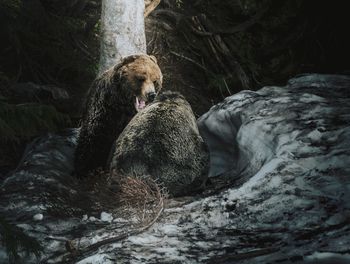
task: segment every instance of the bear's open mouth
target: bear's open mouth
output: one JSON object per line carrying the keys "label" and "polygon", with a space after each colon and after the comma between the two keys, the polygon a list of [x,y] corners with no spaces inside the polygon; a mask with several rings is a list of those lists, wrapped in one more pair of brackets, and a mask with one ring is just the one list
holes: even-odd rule
{"label": "bear's open mouth", "polygon": [[145,108],[147,104],[146,101],[141,98],[140,98],[136,96],[135,104],[135,108],[137,112],[138,112]]}

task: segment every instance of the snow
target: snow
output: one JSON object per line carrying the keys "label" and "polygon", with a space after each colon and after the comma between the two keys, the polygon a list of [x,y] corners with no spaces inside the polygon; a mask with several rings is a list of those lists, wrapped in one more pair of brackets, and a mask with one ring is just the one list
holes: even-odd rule
{"label": "snow", "polygon": [[158,228],[158,231],[163,233],[164,235],[171,236],[175,236],[177,235],[179,230],[178,229],[177,225],[169,224],[171,225],[163,225]]}
{"label": "snow", "polygon": [[325,98],[312,94],[306,93],[305,93],[300,97],[300,101],[304,103],[319,103],[327,101],[325,99]]}
{"label": "snow", "polygon": [[279,159],[274,159],[265,164],[260,170],[237,190],[236,189],[228,191],[227,199],[230,201],[238,199],[244,196],[248,198],[253,196],[257,194],[253,192],[254,186],[258,186],[261,182],[262,179],[269,173],[270,173],[277,168],[279,164],[280,164],[284,161],[283,160],[278,158]]}
{"label": "snow", "polygon": [[126,223],[129,221],[127,219],[121,218],[116,218],[112,221],[115,222],[122,223]]}
{"label": "snow", "polygon": [[36,214],[33,216],[33,220],[35,221],[39,221],[43,220],[44,216],[43,218],[43,214]]}
{"label": "snow", "polygon": [[162,239],[156,237],[151,235],[144,236],[140,235],[142,236],[130,236],[127,240],[136,245],[152,244],[156,244],[162,241]]}
{"label": "snow", "polygon": [[346,264],[350,263],[350,254],[340,254],[329,252],[314,252],[312,255],[306,256],[305,261],[306,259],[306,263],[321,263],[319,264],[325,263],[323,264],[329,263]]}
{"label": "snow", "polygon": [[113,220],[113,216],[110,214],[105,212],[101,212],[100,219],[101,221],[108,222],[112,222]]}
{"label": "snow", "polygon": [[96,254],[78,262],[75,264],[112,264],[116,262],[110,260],[108,255],[106,254]]}
{"label": "snow", "polygon": [[[104,208],[93,211],[90,204],[95,205],[85,196],[80,196],[79,184],[71,177],[73,153],[76,142],[76,130],[69,131],[63,135],[50,135],[37,141],[29,148],[15,172],[1,184],[2,196],[0,203],[0,214],[45,246],[41,259],[42,263],[56,263],[62,260],[62,255],[68,256],[63,241],[71,241],[79,250],[108,238],[129,234],[133,234],[74,259],[74,263],[226,263],[237,260],[242,264],[271,263],[321,263],[349,263],[350,259],[348,252],[350,245],[350,177],[350,98],[349,94],[350,80],[349,76],[310,74],[291,79],[285,87],[266,87],[256,91],[243,91],[226,99],[212,108],[198,120],[200,131],[211,152],[211,178],[213,186],[221,188],[209,190],[201,195],[171,199],[166,202],[167,207],[156,223],[150,228],[139,234],[132,233],[137,223],[135,216],[126,217],[119,209]],[[41,222],[32,220],[34,214],[46,215]],[[0,250],[0,263],[6,263],[6,258]],[[37,259],[28,257],[26,263],[38,263]],[[85,207],[77,202],[83,199]],[[66,213],[57,218],[56,213]],[[49,235],[60,240],[48,239]]]}

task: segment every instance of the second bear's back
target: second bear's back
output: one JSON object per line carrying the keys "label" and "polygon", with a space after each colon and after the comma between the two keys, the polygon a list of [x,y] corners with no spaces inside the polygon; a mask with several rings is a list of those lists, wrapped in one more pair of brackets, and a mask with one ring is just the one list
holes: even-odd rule
{"label": "second bear's back", "polygon": [[202,185],[206,178],[208,162],[208,154],[203,141],[199,134],[194,115],[190,106],[184,98],[171,93],[159,99],[135,116],[124,130],[116,142],[111,164],[111,169],[115,169],[125,175],[132,175],[140,177],[146,177],[150,176],[159,181],[175,196],[180,195],[187,192],[186,187],[190,187],[196,189],[194,185]]}

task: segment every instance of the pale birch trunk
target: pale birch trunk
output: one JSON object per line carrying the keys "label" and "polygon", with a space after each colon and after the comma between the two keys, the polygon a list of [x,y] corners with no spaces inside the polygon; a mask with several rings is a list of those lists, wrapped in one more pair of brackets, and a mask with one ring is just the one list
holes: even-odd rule
{"label": "pale birch trunk", "polygon": [[101,26],[101,45],[100,54],[99,71],[100,73],[120,62],[123,57],[134,54],[146,53],[146,43],[144,17],[145,5],[144,0],[103,0],[102,3]]}

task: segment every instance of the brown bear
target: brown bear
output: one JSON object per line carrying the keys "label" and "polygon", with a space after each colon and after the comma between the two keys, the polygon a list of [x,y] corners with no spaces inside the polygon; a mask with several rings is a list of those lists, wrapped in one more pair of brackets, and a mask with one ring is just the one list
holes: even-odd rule
{"label": "brown bear", "polygon": [[119,135],[137,111],[142,109],[155,98],[162,86],[162,74],[155,57],[143,54],[129,56],[125,58],[118,64],[98,76],[91,86],[87,94],[85,105],[81,121],[81,127],[78,139],[75,155],[75,172],[77,176],[81,178],[87,176],[89,172],[93,171],[100,167],[105,168],[113,144]]}
{"label": "brown bear", "polygon": [[190,194],[203,188],[208,175],[209,159],[208,150],[199,133],[195,117],[189,104],[181,94],[169,91],[159,95],[154,102],[150,104],[133,118],[116,141],[114,152],[111,158],[110,170],[116,175],[139,177],[151,177],[165,187],[166,187],[170,195],[175,196]]}

